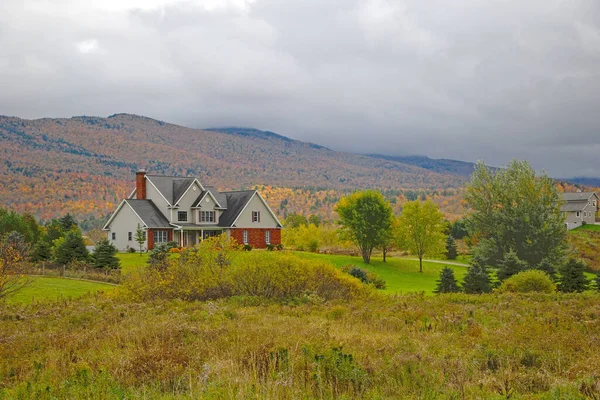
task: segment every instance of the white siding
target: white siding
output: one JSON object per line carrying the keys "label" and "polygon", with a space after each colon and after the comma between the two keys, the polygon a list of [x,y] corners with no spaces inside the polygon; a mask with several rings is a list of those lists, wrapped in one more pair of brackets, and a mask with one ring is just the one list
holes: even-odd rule
{"label": "white siding", "polygon": [[195,220],[191,208],[193,204],[198,198],[201,192],[201,189],[195,181],[192,186],[178,203],[179,207],[173,211],[173,218],[171,222],[176,223],[178,222],[177,211],[188,211],[188,219],[187,223],[191,223],[195,222]]}
{"label": "white siding", "polygon": [[168,203],[160,193],[147,179],[146,182],[146,199],[152,200],[161,212],[162,212],[168,219],[170,215],[170,211],[168,207]]}
{"label": "white siding", "polygon": [[[275,228],[278,226],[277,222],[263,202],[256,193],[239,216],[234,225],[238,228]],[[252,211],[260,211],[260,222],[252,222]]]}
{"label": "white siding", "polygon": [[[139,251],[139,244],[135,241],[135,237],[138,224],[143,227],[143,224],[128,204],[124,204],[112,221],[108,228],[107,237],[115,246],[119,251],[124,251],[128,248],[133,248]],[[128,233],[132,232],[132,240],[128,241]],[[143,245],[143,250],[147,250],[147,240]],[[112,240],[112,236],[113,232],[116,236],[116,240]]]}

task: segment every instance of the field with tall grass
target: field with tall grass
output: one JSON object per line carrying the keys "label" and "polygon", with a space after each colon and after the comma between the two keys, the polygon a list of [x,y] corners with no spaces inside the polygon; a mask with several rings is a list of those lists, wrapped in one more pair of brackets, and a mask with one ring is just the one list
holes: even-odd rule
{"label": "field with tall grass", "polygon": [[80,300],[54,302],[46,305],[6,305],[0,308],[0,398],[71,398],[174,398],[241,399],[352,398],[383,399],[412,398],[529,398],[564,399],[597,398],[600,394],[600,353],[596,350],[600,335],[600,297],[593,295],[491,295],[473,296],[458,294],[438,296],[405,295],[395,296],[376,295],[351,301],[306,299],[302,302],[283,302],[244,296],[204,302],[174,300],[138,302],[119,296],[88,297]]}

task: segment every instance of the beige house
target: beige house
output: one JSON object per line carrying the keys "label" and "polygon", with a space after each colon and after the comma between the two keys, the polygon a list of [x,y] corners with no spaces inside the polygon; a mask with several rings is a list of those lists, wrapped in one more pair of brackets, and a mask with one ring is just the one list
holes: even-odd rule
{"label": "beige house", "polygon": [[562,193],[561,196],[563,203],[560,210],[566,215],[566,227],[570,230],[586,224],[595,224],[598,207],[599,197],[593,192],[571,192],[567,193]]}
{"label": "beige house", "polygon": [[151,175],[142,170],[136,173],[136,187],[127,199],[121,202],[104,227],[109,240],[121,251],[129,248],[140,249],[135,237],[138,225],[144,230],[146,239],[142,247],[150,250],[157,244],[175,241],[182,247],[191,247],[207,238],[225,233],[241,244],[248,244],[256,248],[265,248],[268,244],[277,245],[281,243],[281,224],[262,196],[255,190],[220,192],[213,187],[203,186],[197,178]]}

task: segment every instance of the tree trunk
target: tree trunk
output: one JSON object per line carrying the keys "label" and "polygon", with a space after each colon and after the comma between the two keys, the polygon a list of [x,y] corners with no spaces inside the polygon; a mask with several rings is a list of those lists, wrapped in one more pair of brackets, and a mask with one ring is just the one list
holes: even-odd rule
{"label": "tree trunk", "polygon": [[366,249],[362,249],[361,251],[363,259],[363,260],[366,264],[370,264],[370,260],[371,252]]}
{"label": "tree trunk", "polygon": [[421,254],[419,257],[419,261],[420,265],[419,272],[422,273],[423,271],[422,259],[423,257]]}
{"label": "tree trunk", "polygon": [[384,264],[386,261],[387,249],[385,246],[383,249],[383,260]]}

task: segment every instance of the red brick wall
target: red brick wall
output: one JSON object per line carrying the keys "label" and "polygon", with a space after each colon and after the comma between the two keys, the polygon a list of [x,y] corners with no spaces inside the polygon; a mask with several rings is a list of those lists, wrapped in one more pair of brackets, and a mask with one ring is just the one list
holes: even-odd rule
{"label": "red brick wall", "polygon": [[231,229],[231,237],[235,239],[239,244],[244,244],[243,239],[243,232],[244,230],[248,231],[248,243],[254,248],[266,248],[267,244],[265,241],[265,232],[270,230],[270,244],[277,245],[281,243],[281,229],[257,228],[249,228],[247,229],[238,228],[234,229]]}

